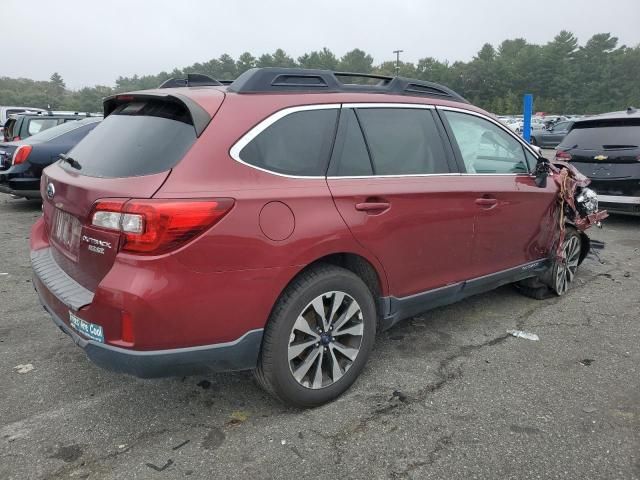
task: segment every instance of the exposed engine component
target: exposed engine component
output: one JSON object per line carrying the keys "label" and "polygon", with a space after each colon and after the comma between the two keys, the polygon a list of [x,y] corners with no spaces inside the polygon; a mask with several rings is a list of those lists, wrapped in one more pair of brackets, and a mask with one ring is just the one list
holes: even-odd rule
{"label": "exposed engine component", "polygon": [[586,187],[577,188],[576,205],[577,209],[580,216],[587,216],[594,213],[598,211],[598,198],[596,192],[591,189]]}

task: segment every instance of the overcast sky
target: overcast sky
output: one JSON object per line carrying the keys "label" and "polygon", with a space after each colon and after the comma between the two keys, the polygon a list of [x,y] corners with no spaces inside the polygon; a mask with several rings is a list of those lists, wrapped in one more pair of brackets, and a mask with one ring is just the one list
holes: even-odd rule
{"label": "overcast sky", "polygon": [[0,76],[46,79],[57,70],[71,89],[98,84],[112,85],[119,75],[150,74],[209,60],[226,52],[236,58],[246,50],[257,56],[281,48],[294,57],[326,46],[339,56],[354,48],[360,48],[372,54],[376,63],[394,58],[393,49],[403,49],[402,60],[413,61],[429,56],[444,60],[469,60],[486,41],[495,45],[508,38],[523,37],[533,43],[545,43],[562,29],[572,31],[583,44],[593,33],[608,32],[620,38],[620,43],[635,46],[640,43],[640,0],[423,0],[329,0],[310,2],[297,0],[225,0],[0,0],[0,21],[3,44],[0,66]]}

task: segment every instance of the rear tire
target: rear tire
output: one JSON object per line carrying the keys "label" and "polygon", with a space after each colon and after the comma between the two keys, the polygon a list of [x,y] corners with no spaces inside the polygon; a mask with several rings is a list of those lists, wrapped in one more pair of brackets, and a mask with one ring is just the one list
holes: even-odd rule
{"label": "rear tire", "polygon": [[262,388],[282,401],[296,407],[312,407],[321,405],[336,398],[349,388],[363,369],[374,344],[377,320],[375,304],[371,291],[359,277],[349,270],[331,265],[318,265],[295,278],[280,297],[270,317],[265,330],[260,357],[254,376]]}

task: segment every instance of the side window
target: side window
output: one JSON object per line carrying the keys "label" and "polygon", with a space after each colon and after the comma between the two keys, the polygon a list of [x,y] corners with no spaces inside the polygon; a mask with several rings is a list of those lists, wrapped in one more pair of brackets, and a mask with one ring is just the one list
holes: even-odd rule
{"label": "side window", "polygon": [[333,155],[331,165],[328,174],[330,176],[369,176],[373,174],[371,162],[358,120],[352,109],[343,109],[341,113],[337,136],[333,151]]}
{"label": "side window", "polygon": [[525,148],[525,155],[526,159],[529,169],[530,172],[534,172],[536,168],[537,164],[537,158],[527,150]]}
{"label": "side window", "polygon": [[419,174],[448,173],[449,169],[442,141],[434,120],[431,110],[425,109],[399,108],[364,108],[356,110],[367,140],[372,159],[375,175],[396,175]]}
{"label": "side window", "polygon": [[519,173],[527,173],[528,169],[522,145],[517,140],[497,126],[485,119],[473,115],[457,112],[443,111],[449,123],[466,169],[467,173],[490,174]]}
{"label": "side window", "polygon": [[240,159],[248,164],[271,171],[284,174],[302,176],[324,176],[326,171],[333,140],[338,110],[332,108],[294,112],[278,120],[260,133],[239,152]]}
{"label": "side window", "polygon": [[563,132],[568,130],[569,126],[569,122],[559,122],[561,123],[557,123],[554,127],[554,131],[557,132]]}
{"label": "side window", "polygon": [[32,119],[28,124],[27,130],[30,136],[40,132],[55,126],[59,123],[57,119],[50,119],[44,118],[42,119]]}

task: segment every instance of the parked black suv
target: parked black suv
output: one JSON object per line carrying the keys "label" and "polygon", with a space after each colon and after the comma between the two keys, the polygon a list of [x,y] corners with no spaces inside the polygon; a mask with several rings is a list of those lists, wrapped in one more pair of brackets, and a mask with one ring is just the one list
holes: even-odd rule
{"label": "parked black suv", "polygon": [[590,187],[597,192],[600,205],[609,212],[640,215],[640,112],[631,106],[625,111],[608,113],[575,121],[572,128],[557,149],[556,156],[558,160],[571,161],[579,171],[592,180]]}
{"label": "parked black suv", "polygon": [[80,120],[94,115],[87,113],[66,113],[62,114],[53,112],[46,112],[42,113],[32,113],[11,115],[4,126],[4,142],[23,140],[33,135],[66,122]]}

